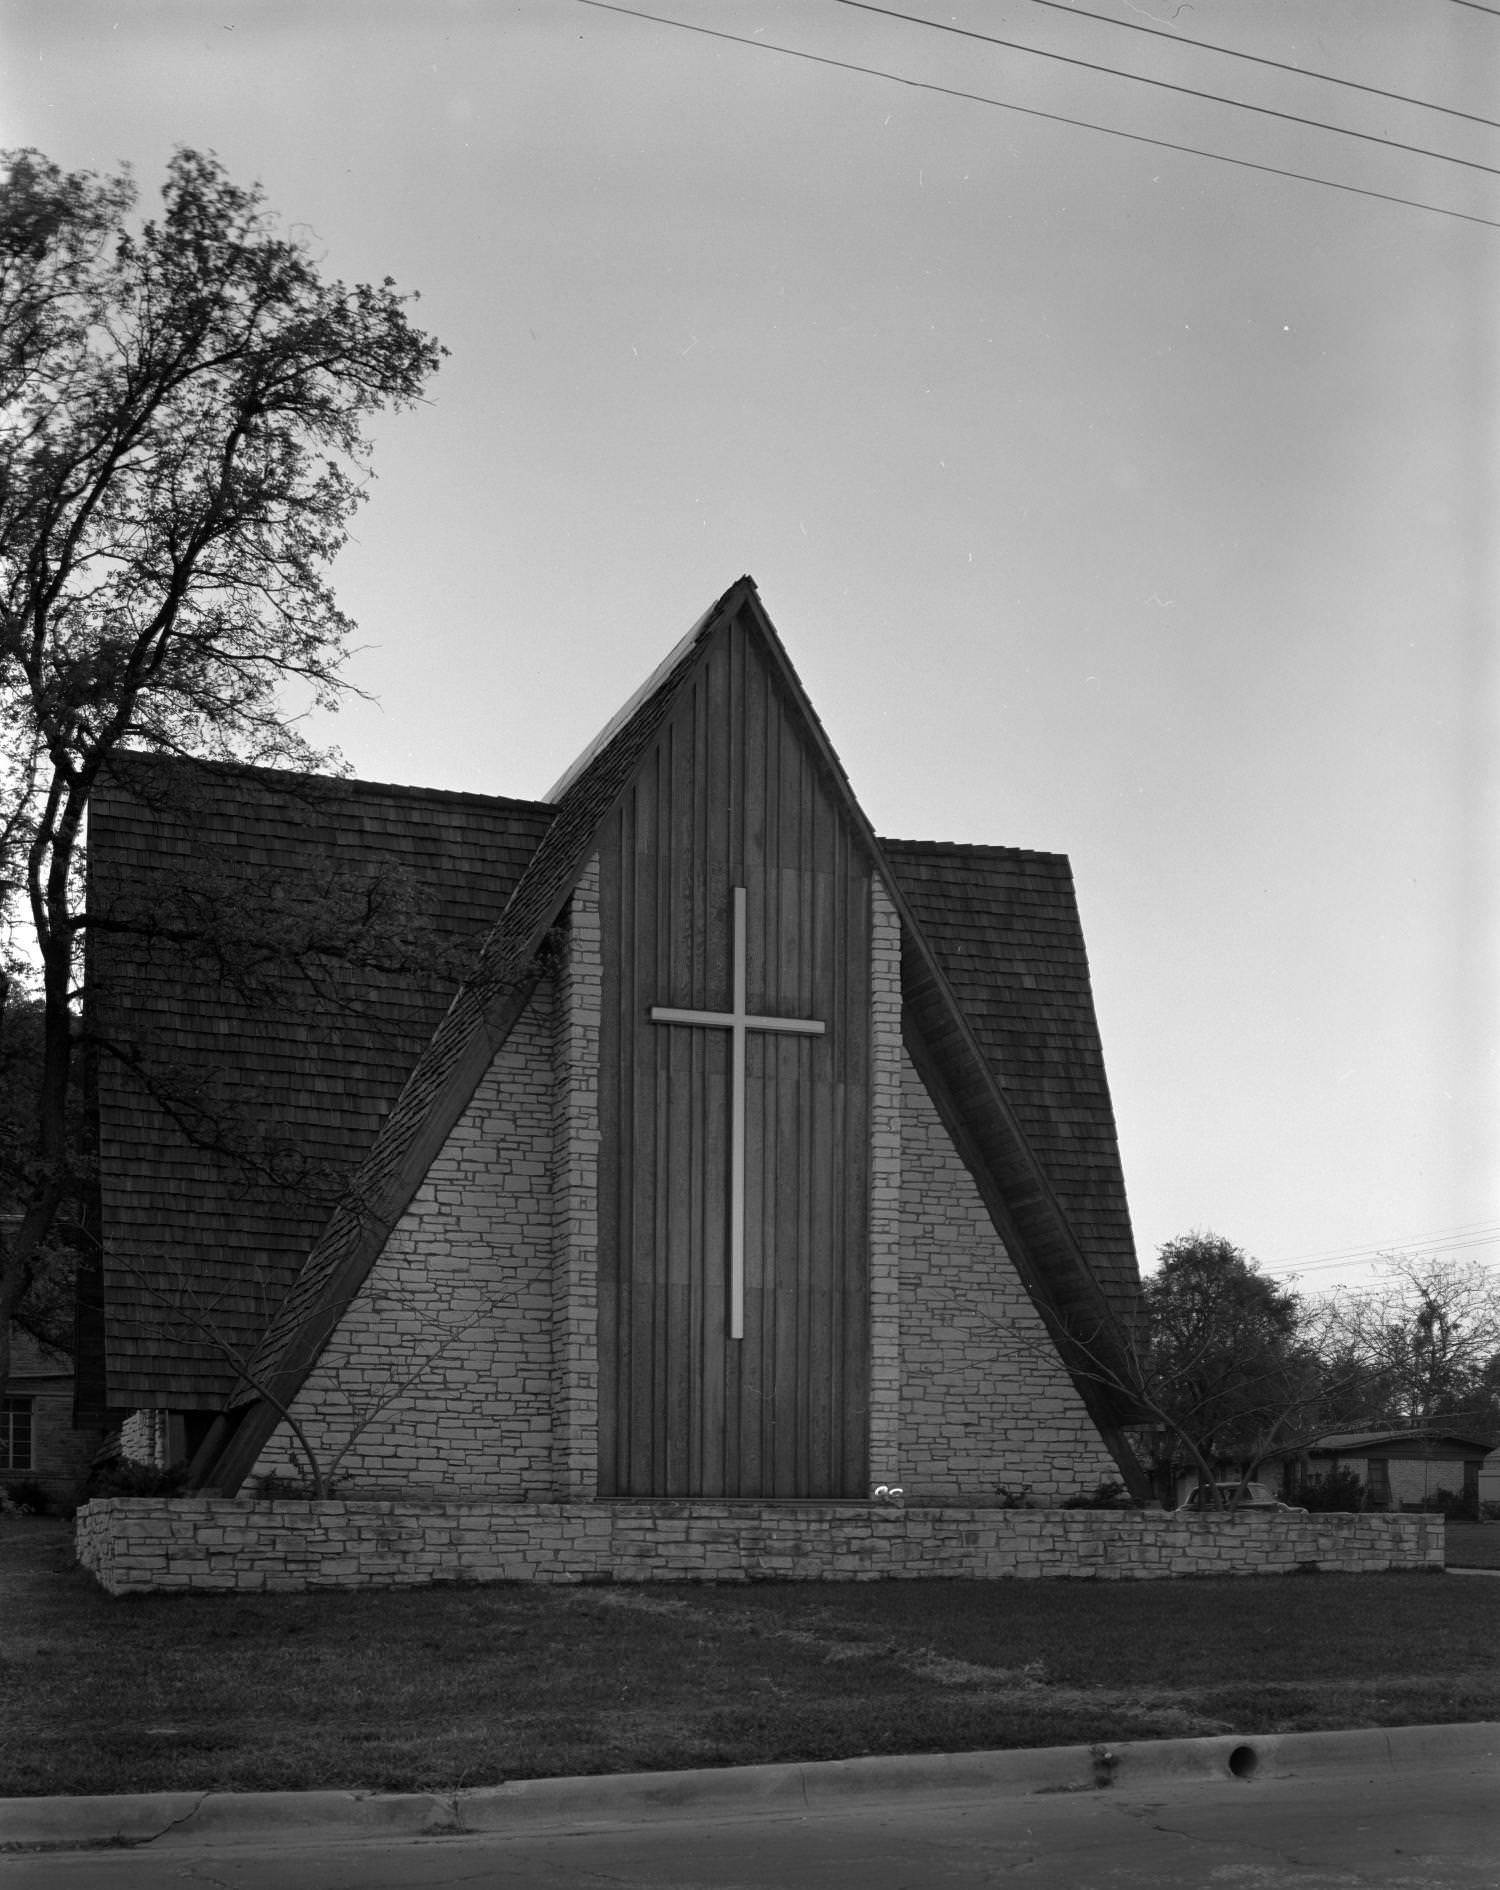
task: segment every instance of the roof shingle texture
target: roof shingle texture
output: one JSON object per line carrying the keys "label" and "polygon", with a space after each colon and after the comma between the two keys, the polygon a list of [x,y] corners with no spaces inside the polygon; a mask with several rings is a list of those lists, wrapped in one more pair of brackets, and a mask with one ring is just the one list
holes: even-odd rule
{"label": "roof shingle texture", "polygon": [[1030,1145],[1097,1278],[1118,1315],[1132,1317],[1138,1287],[1134,1246],[1085,946],[1067,857],[1013,848],[881,839],[882,851]]}
{"label": "roof shingle texture", "polygon": [[[458,962],[471,961],[554,816],[545,804],[132,756],[97,791],[90,820],[90,909],[129,928],[90,935],[89,1020],[105,1044],[95,1055],[110,1368],[108,1403],[216,1404],[234,1378],[229,1354],[248,1357],[450,1003]],[[182,944],[186,930],[211,934],[212,946]]]}

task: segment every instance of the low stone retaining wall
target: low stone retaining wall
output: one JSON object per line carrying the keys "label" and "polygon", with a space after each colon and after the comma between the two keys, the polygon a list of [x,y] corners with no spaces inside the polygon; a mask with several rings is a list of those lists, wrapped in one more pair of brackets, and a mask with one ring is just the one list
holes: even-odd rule
{"label": "low stone retaining wall", "polygon": [[410,1586],[442,1581],[500,1582],[850,1580],[927,1577],[1153,1579],[1200,1575],[1263,1575],[1306,1570],[1362,1572],[1442,1567],[1444,1521],[1436,1515],[1303,1515],[1284,1512],[1217,1517],[1142,1511],[1026,1510],[829,1504],[618,1502],[591,1504],[446,1503],[362,1500],[268,1501],[194,1497],[97,1499],[79,1511],[78,1557],[111,1594],[172,1590],[298,1591],[312,1588]]}

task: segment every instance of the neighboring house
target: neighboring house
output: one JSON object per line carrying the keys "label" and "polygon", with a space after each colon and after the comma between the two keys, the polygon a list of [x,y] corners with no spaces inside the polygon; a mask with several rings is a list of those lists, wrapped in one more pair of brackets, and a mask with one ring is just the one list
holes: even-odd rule
{"label": "neighboring house", "polygon": [[1500,1516],[1500,1447],[1490,1451],[1480,1469],[1478,1481],[1479,1498],[1487,1513],[1492,1511]]}
{"label": "neighboring house", "polygon": [[[1138,1274],[1081,929],[1066,859],[1013,848],[876,839],[748,578],[726,592],[541,803],[132,757],[94,797],[90,833],[91,902],[140,929],[90,932],[92,1020],[131,1052],[96,1065],[103,1262],[85,1301],[103,1310],[86,1339],[91,1398],[125,1428],[127,1450],[154,1460],[192,1458],[191,1483],[231,1493],[298,1465],[282,1412],[289,1408],[329,1458],[364,1424],[342,1464],[343,1489],[515,1499],[866,1499],[877,1482],[934,1500],[992,1502],[1006,1486],[1055,1502],[1112,1478],[1145,1489],[1121,1427],[1138,1416],[1100,1384],[1137,1306]],[[468,975],[455,987],[352,968],[290,1023],[246,997],[259,969],[181,947],[171,877],[199,869],[209,890],[283,902],[290,933],[303,887],[359,888],[391,866],[440,947],[469,940]],[[237,1165],[223,1153],[231,1132],[257,1159]]]}
{"label": "neighboring house", "polygon": [[1478,1502],[1482,1468],[1491,1447],[1486,1441],[1434,1427],[1327,1434],[1295,1455],[1282,1458],[1285,1486],[1292,1493],[1335,1470],[1350,1470],[1364,1482],[1367,1506],[1374,1509],[1419,1508],[1442,1490]]}
{"label": "neighboring house", "polygon": [[74,1363],[67,1355],[44,1346],[21,1329],[12,1327],[10,1377],[0,1413],[0,1487],[10,1488],[29,1483],[40,1485],[53,1503],[66,1503],[75,1498],[99,1440],[99,1432],[74,1428]]}

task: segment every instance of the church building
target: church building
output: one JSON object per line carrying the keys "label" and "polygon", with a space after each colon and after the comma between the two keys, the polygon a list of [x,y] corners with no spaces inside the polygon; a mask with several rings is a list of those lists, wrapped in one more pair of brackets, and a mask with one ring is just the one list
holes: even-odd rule
{"label": "church building", "polygon": [[1124,1431],[1136,1416],[1121,1391],[1139,1287],[1118,1149],[1069,866],[1058,854],[874,836],[749,578],[719,599],[542,801],[519,801],[133,755],[95,797],[90,830],[89,1089],[98,1147],[98,1262],[82,1296],[80,1404],[123,1428],[124,1451],[223,1495],[271,1490],[509,1503],[865,1501],[897,1485],[908,1503],[1058,1504],[1110,1480],[1146,1492]]}

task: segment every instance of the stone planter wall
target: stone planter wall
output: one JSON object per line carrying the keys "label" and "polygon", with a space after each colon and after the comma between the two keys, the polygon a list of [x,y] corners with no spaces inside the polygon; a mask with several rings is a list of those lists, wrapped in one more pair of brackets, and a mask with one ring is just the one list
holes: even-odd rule
{"label": "stone planter wall", "polygon": [[921,1577],[1154,1579],[1198,1575],[1261,1576],[1308,1569],[1347,1572],[1441,1568],[1444,1522],[1431,1514],[1181,1516],[1149,1511],[999,1510],[952,1506],[891,1508],[860,1503],[788,1505],[701,1502],[481,1503],[356,1500],[272,1501],[194,1497],[103,1499],[83,1507],[77,1518],[78,1557],[111,1594],[177,1590],[267,1592],[471,1582],[866,1580]]}

